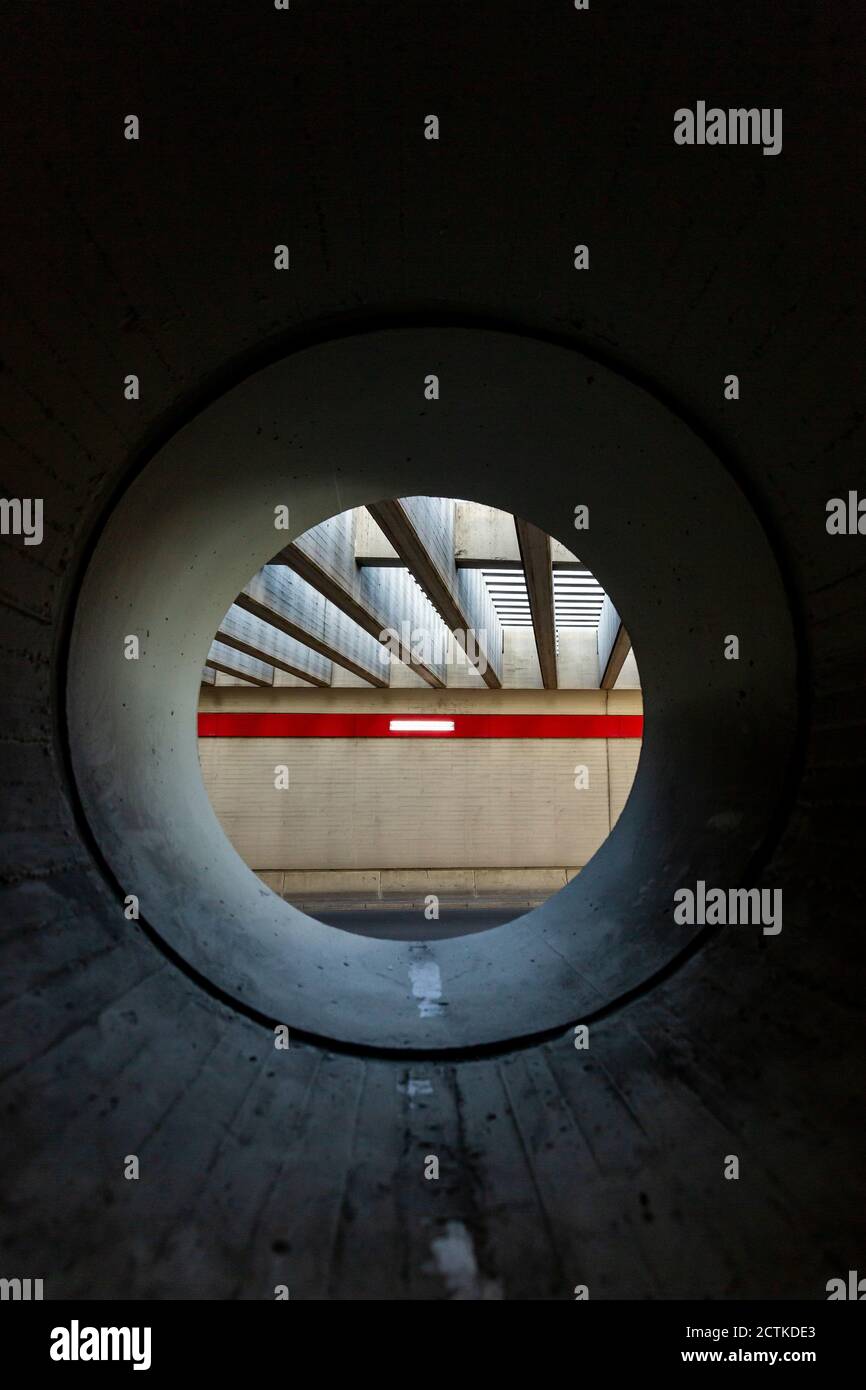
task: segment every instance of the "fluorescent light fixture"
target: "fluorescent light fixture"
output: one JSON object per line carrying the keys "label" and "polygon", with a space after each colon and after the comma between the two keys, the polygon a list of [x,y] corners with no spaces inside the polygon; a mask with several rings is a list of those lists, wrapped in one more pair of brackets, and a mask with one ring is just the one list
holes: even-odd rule
{"label": "fluorescent light fixture", "polygon": [[390,719],[389,724],[389,731],[394,732],[454,732],[454,719]]}

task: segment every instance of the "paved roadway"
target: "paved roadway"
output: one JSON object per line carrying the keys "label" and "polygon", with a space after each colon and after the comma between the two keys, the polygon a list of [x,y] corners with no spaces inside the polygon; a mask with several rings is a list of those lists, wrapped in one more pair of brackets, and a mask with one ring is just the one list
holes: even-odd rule
{"label": "paved roadway", "polygon": [[390,940],[440,939],[479,932],[504,924],[521,915],[525,909],[521,906],[493,908],[487,907],[452,907],[442,904],[438,921],[425,920],[423,906],[409,908],[385,906],[379,911],[375,908],[307,910],[320,921],[356,934]]}

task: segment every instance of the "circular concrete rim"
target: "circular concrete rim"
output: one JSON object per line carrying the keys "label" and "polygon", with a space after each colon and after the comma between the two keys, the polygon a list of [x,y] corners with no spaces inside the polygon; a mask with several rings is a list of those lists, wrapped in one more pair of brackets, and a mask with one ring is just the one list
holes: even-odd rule
{"label": "circular concrete rim", "polygon": [[[496,1045],[560,1028],[610,1006],[681,957],[700,930],[672,923],[672,892],[697,880],[734,887],[765,839],[785,782],[796,732],[796,648],[782,580],[764,532],[742,493],[707,445],[653,396],[576,350],[502,331],[438,326],[388,329],[318,344],[283,359],[243,381],[178,432],[131,484],[104,528],[81,587],[70,643],[67,700],[69,752],[81,804],[100,851],[124,892],[138,895],[142,918],[191,968],[245,1008],[311,1035],[374,1049],[449,1050]],[[216,625],[236,594],[274,551],[273,507],[290,504],[294,535],[346,508],[389,497],[425,494],[468,497],[520,514],[574,548],[573,507],[588,504],[591,527],[580,535],[579,551],[624,614],[638,652],[647,709],[643,750],[632,794],[616,827],[581,875],[534,912],[489,932],[442,942],[397,943],[337,933],[274,896],[241,861],[217,822],[201,778],[194,733],[201,667]],[[439,402],[425,402],[422,381],[432,370],[443,385]],[[140,661],[123,660],[123,638],[131,632],[141,637]],[[723,638],[740,637],[741,661],[724,661]]]}

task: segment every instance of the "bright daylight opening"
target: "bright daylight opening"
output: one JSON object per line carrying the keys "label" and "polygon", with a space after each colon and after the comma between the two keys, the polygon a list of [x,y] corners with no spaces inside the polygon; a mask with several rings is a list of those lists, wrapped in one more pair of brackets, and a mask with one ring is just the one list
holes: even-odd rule
{"label": "bright daylight opening", "polygon": [[345,511],[286,544],[237,597],[216,631],[203,673],[199,710],[199,752],[206,789],[229,840],[266,886],[312,917],[356,934],[406,940],[463,935],[501,925],[537,906],[579,874],[616,824],[633,784],[641,745],[643,706],[637,667],[627,630],[606,592],[579,558],[580,532],[575,530],[574,552],[521,518],[472,501],[412,496]]}

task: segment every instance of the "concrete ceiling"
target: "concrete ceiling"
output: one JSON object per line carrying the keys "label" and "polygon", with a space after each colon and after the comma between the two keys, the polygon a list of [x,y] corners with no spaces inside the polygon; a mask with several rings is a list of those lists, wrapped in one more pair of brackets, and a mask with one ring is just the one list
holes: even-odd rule
{"label": "concrete ceiling", "polygon": [[[413,504],[421,527],[421,566],[406,568],[367,508],[352,508],[299,536],[249,583],[222,620],[205,668],[254,685],[277,668],[312,684],[327,685],[333,681],[332,663],[345,666],[368,683],[381,682],[381,670],[358,664],[358,644],[368,651],[371,645],[358,629],[400,651],[403,660],[434,687],[444,684],[445,673],[419,662],[417,643],[422,640],[447,650],[449,602],[437,609],[423,583],[427,570],[434,575],[433,592],[442,586],[461,592],[463,615],[455,624],[458,630],[481,635],[485,660],[488,648],[503,651],[504,632],[486,632],[490,606],[501,629],[534,628],[536,650],[544,650],[543,619],[532,613],[530,588],[518,540],[518,522],[512,514],[473,502],[423,498],[397,501],[401,509]],[[579,628],[591,630],[597,642],[605,595],[602,586],[567,548],[538,532],[551,599],[548,686],[559,685],[556,663],[560,632]],[[465,585],[466,569],[478,569],[484,587]],[[506,688],[515,681],[502,668],[501,679]],[[435,518],[445,526],[437,546]]]}

